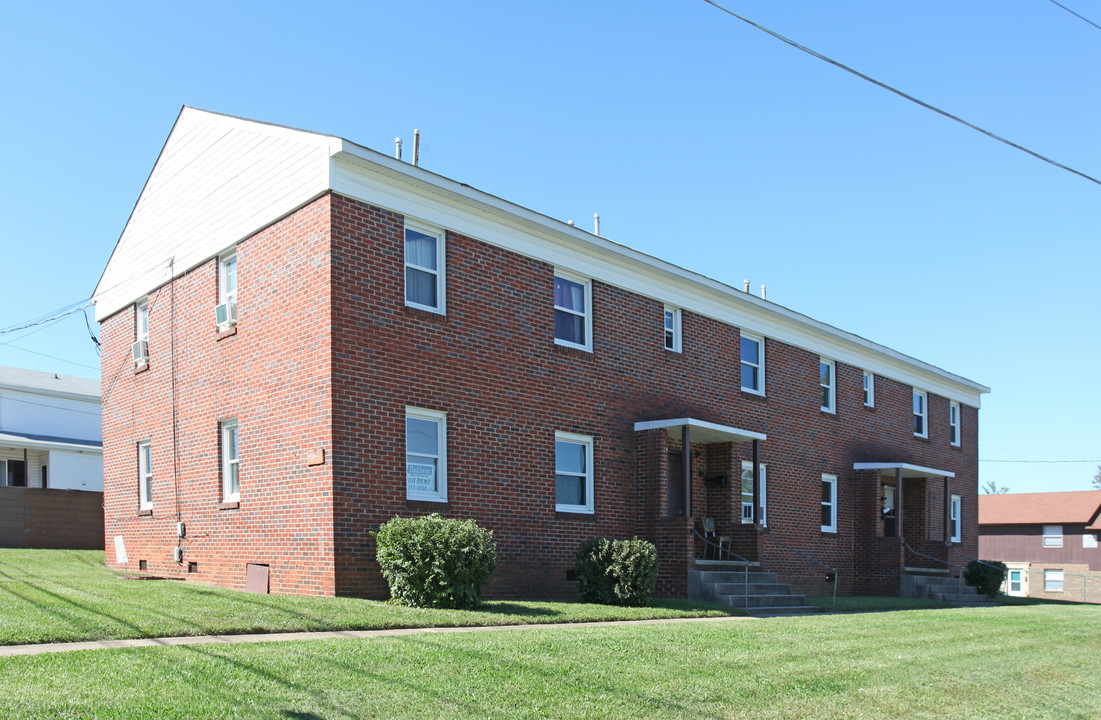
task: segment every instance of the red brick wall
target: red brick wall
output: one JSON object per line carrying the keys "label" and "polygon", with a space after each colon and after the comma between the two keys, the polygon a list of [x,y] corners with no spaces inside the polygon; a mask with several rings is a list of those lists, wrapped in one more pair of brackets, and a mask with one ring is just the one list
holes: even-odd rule
{"label": "red brick wall", "polygon": [[[911,387],[877,377],[876,408],[863,408],[861,369],[838,363],[837,414],[822,413],[818,406],[818,355],[774,341],[767,341],[766,398],[741,392],[738,329],[686,311],[683,318],[684,353],[663,349],[663,303],[594,281],[593,286],[594,352],[588,353],[556,347],[553,341],[553,266],[452,233],[447,238],[447,318],[406,309],[403,305],[402,216],[334,196],[334,304],[348,309],[333,319],[342,350],[334,355],[335,439],[340,461],[335,475],[338,591],[377,594],[384,590],[372,562],[373,544],[368,532],[393,515],[437,511],[476,519],[496,531],[500,564],[492,590],[496,595],[559,594],[570,588],[563,580],[577,543],[591,536],[645,534],[667,548],[666,589],[673,591],[683,560],[670,543],[691,538],[692,523],[665,519],[665,466],[660,459],[639,460],[633,422],[689,416],[769,434],[760,451],[769,473],[769,525],[775,537],[841,569],[844,591],[853,591],[856,508],[878,496],[878,488],[854,481],[853,461],[902,461],[954,470],[964,499],[965,544],[974,544],[976,410],[963,407],[963,448],[948,447],[948,400],[930,395],[929,439],[912,437]],[[406,404],[448,412],[449,502],[441,506],[405,502],[403,431]],[[595,437],[596,514],[592,517],[555,513],[553,459],[555,430]],[[692,512],[697,519],[710,512],[726,521],[723,504],[703,482],[709,456],[703,447],[693,453],[699,474],[693,485]],[[769,568],[822,581],[820,569],[772,543],[763,543],[761,560]],[[820,532],[819,484],[822,472],[839,477],[839,533]],[[658,480],[640,495],[638,466],[658,472]],[[749,444],[736,447],[733,465],[752,456]],[[668,449],[679,447],[679,436],[666,441]]]}
{"label": "red brick wall", "polygon": [[[855,589],[856,521],[875,509],[877,484],[854,478],[853,461],[912,462],[957,472],[953,487],[964,496],[964,544],[975,545],[976,409],[963,407],[963,447],[948,447],[948,400],[930,395],[929,440],[912,437],[911,387],[877,377],[875,409],[863,408],[861,369],[837,363],[837,414],[818,410],[818,355],[768,339],[766,353],[766,398],[741,392],[738,329],[693,313],[683,313],[683,354],[663,349],[663,302],[593,282],[593,353],[557,347],[553,340],[553,266],[452,233],[447,236],[447,316],[404,308],[402,216],[333,194],[325,197],[238,245],[240,324],[235,337],[214,339],[215,263],[208,261],[151,298],[151,362],[149,371],[134,375],[129,360],[134,310],[123,311],[104,322],[104,406],[107,539],[124,534],[133,567],[140,557],[159,573],[180,574],[172,559],[174,511],[170,506],[171,390],[166,340],[171,288],[176,288],[181,511],[190,531],[184,559],[200,562],[199,578],[243,587],[245,562],[271,563],[273,591],[385,596],[370,532],[391,517],[432,512],[475,519],[496,533],[499,563],[488,592],[499,597],[571,595],[575,587],[565,579],[578,543],[590,537],[643,535],[656,541],[663,563],[659,594],[680,595],[693,550],[692,525],[708,512],[733,525],[740,505],[739,460],[752,458],[750,444],[732,447],[726,503],[704,480],[710,469],[722,465],[721,452],[693,444],[692,519],[666,518],[666,452],[680,440],[632,430],[635,421],[692,417],[768,434],[760,458],[768,467],[770,535],[841,569],[842,592]],[[405,501],[404,419],[406,405],[447,412],[448,503]],[[555,512],[554,437],[556,430],[594,436],[595,515]],[[241,423],[242,502],[239,511],[219,510],[217,422],[235,416]],[[756,539],[762,564],[790,581],[822,584],[822,571],[767,539]],[[157,506],[152,517],[138,517],[135,442],[153,437]],[[820,532],[820,474],[838,475],[838,534]],[[331,451],[324,466],[305,467],[304,451],[322,446]]]}
{"label": "red brick wall", "polygon": [[[209,260],[150,295],[150,359],[148,369],[136,374],[130,357],[135,328],[133,305],[102,322],[103,405],[106,541],[108,565],[134,571],[144,559],[151,574],[187,577],[243,589],[246,563],[270,564],[273,593],[332,594],[335,588],[332,536],[331,464],[307,466],[307,452],[331,449],[329,241],[329,197],[324,197],[237,245],[239,320],[236,333],[219,338],[213,318],[217,297],[217,260]],[[217,509],[222,499],[219,421],[234,418],[239,421],[240,503],[237,509]],[[151,439],[154,483],[152,515],[139,515],[136,442]],[[183,565],[173,562],[177,517],[186,523]],[[115,563],[114,536],[123,536],[129,560],[125,566]],[[176,382],[172,382],[171,337],[175,330]],[[177,413],[177,441],[173,452],[173,394]],[[197,563],[197,573],[187,574],[188,562]]]}

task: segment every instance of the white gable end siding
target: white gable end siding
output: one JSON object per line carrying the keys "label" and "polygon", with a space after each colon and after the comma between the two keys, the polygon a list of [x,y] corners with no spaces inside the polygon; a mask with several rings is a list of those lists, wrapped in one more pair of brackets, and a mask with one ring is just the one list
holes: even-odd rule
{"label": "white gable end siding", "polygon": [[0,392],[0,432],[38,435],[95,441],[102,441],[102,424],[100,403],[39,394],[5,390]]}
{"label": "white gable end siding", "polygon": [[97,321],[105,319],[169,280],[173,270],[177,276],[227,249],[264,226],[299,207],[328,188],[330,137],[185,108],[171,133],[101,279],[95,295]]}

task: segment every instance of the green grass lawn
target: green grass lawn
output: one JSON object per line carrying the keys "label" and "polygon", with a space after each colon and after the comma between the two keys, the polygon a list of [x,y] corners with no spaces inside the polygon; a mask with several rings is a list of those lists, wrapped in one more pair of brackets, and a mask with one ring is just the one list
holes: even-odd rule
{"label": "green grass lawn", "polygon": [[328,641],[94,651],[1,659],[0,718],[252,718],[333,720],[353,718],[802,718],[922,718],[1091,720],[1101,716],[1101,683],[1096,668],[1096,651],[1101,632],[1101,607],[1045,605],[786,618],[728,623],[542,629]]}
{"label": "green grass lawn", "polygon": [[648,608],[617,608],[583,603],[520,601],[512,602],[490,601],[477,611],[420,610],[360,599],[258,595],[189,582],[134,580],[105,568],[102,551],[20,550],[0,549],[0,645],[86,640],[304,630],[377,629],[440,626],[496,625],[732,615],[743,612],[707,603],[683,601],[657,601]]}
{"label": "green grass lawn", "polygon": [[958,607],[954,604],[921,598],[866,596],[840,596],[836,598],[836,605],[832,596],[809,596],[805,598],[807,604],[819,607],[822,611],[843,613],[852,612],[872,612],[919,609],[936,609]]}

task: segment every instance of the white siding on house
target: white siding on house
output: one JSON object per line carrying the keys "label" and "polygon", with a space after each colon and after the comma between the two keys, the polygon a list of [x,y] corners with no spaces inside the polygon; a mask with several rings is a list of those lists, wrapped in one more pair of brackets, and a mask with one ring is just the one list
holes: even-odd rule
{"label": "white siding on house", "polygon": [[327,189],[331,137],[234,118],[185,107],[179,116],[103,274],[95,294],[96,320],[103,320],[170,279],[169,259],[173,258],[176,276],[211,258]]}
{"label": "white siding on house", "polygon": [[102,441],[101,407],[98,399],[94,401],[10,390],[0,390],[0,432],[37,435],[83,440]]}
{"label": "white siding on house", "polygon": [[49,454],[49,476],[48,483],[50,488],[103,492],[103,462],[101,453],[53,450]]}

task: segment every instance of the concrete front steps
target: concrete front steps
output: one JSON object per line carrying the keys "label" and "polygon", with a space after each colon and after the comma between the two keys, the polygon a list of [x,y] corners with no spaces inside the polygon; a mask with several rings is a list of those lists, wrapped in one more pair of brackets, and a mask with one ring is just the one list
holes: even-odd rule
{"label": "concrete front steps", "polygon": [[699,561],[688,572],[688,598],[719,603],[733,607],[746,609],[750,615],[765,617],[814,614],[820,611],[819,607],[805,605],[805,596],[792,593],[790,585],[777,583],[777,573],[761,572],[757,563],[750,563],[747,572],[746,563],[736,562]]}
{"label": "concrete front steps", "polygon": [[900,579],[900,596],[920,598],[970,607],[993,607],[999,604],[989,602],[988,598],[963,582],[961,578],[950,576],[947,570],[906,567]]}

